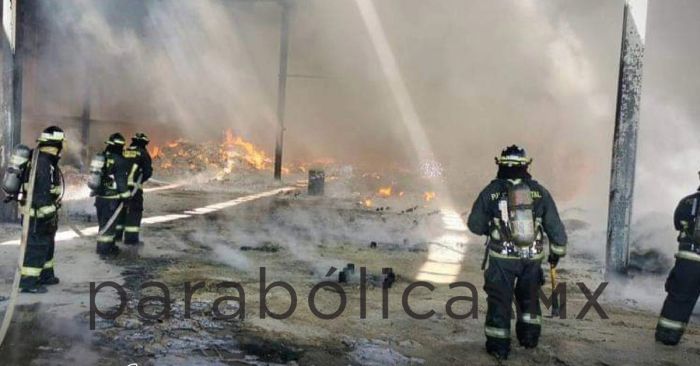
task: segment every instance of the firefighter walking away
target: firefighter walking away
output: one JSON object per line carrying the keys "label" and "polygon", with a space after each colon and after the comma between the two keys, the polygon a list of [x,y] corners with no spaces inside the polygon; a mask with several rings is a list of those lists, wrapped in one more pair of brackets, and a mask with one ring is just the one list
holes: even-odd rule
{"label": "firefighter walking away", "polygon": [[115,245],[117,225],[121,222],[119,216],[123,214],[123,209],[131,194],[128,188],[128,180],[131,169],[131,163],[123,155],[125,140],[121,133],[113,133],[106,142],[106,147],[103,153],[96,155],[91,163],[88,184],[96,198],[95,203],[99,228],[96,251],[99,256],[103,259],[117,256],[121,250]]}
{"label": "firefighter walking away", "polygon": [[[58,227],[58,212],[63,194],[62,175],[58,166],[64,142],[64,132],[58,127],[52,126],[45,129],[40,135],[37,141],[37,148],[33,151],[25,145],[18,145],[14,151],[3,180],[3,188],[9,200],[14,199],[19,200],[20,208],[24,220],[29,219],[29,228],[24,259],[21,269],[21,276],[20,287],[23,293],[47,293],[46,285],[54,285],[59,283],[59,279],[55,275],[54,263],[55,237]],[[29,186],[31,176],[34,175],[33,187]],[[31,189],[31,202],[25,202],[29,194]]]}
{"label": "firefighter walking away", "polygon": [[697,192],[681,200],[674,213],[674,226],[679,232],[678,240],[679,246],[675,264],[669,275],[665,284],[665,289],[667,293],[656,328],[656,340],[666,345],[675,346],[680,342],[697,301],[700,293],[700,187]]}
{"label": "firefighter walking away", "polygon": [[[125,245],[135,245],[140,244],[140,229],[143,212],[143,193],[142,184],[149,180],[153,173],[151,157],[146,147],[150,141],[147,135],[143,133],[137,133],[132,139],[131,145],[124,152],[124,157],[128,159],[132,165],[128,180],[128,184],[129,190],[133,192],[131,199],[125,203],[125,213],[123,217],[124,224],[123,228],[123,240]],[[121,232],[117,231],[117,240],[121,239]]]}
{"label": "firefighter walking away", "polygon": [[548,260],[554,267],[566,252],[567,237],[564,226],[560,219],[554,200],[548,191],[531,177],[528,171],[531,160],[523,149],[515,145],[505,148],[496,159],[498,168],[497,177],[486,186],[475,201],[468,219],[468,227],[474,234],[488,236],[488,268],[484,274],[488,305],[485,325],[486,351],[499,359],[507,359],[511,348],[511,323],[513,296],[517,307],[516,335],[520,345],[526,348],[537,347],[540,335],[542,319],[538,293],[544,282],[542,262],[545,256],[544,247],[545,233],[550,243]]}

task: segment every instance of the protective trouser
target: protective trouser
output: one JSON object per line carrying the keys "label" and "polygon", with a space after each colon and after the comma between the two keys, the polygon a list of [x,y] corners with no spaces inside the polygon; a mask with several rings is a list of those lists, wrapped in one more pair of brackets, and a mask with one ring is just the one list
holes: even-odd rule
{"label": "protective trouser", "polygon": [[135,244],[139,244],[140,238],[140,229],[143,212],[143,192],[140,188],[126,204],[126,209],[124,233],[124,243],[132,245]]}
{"label": "protective trouser", "polygon": [[516,332],[520,345],[527,348],[533,348],[537,346],[541,331],[541,311],[539,299],[539,291],[544,282],[544,277],[541,265],[541,259],[502,258],[494,256],[492,251],[489,258],[489,265],[485,273],[485,282],[484,289],[488,295],[487,300],[488,306],[485,326],[486,342],[486,348],[488,352],[503,358],[507,357],[510,351],[510,326],[513,315],[512,310],[513,298],[514,294],[517,313]]}
{"label": "protective trouser", "polygon": [[57,217],[55,214],[50,216],[40,218],[30,217],[29,230],[23,265],[21,269],[21,277],[20,288],[29,288],[39,286],[42,281],[46,281],[54,277],[54,261],[55,235],[57,231]]}
{"label": "protective trouser", "polygon": [[124,231],[126,216],[127,203],[126,202],[124,207],[121,211],[118,217],[115,222],[115,228],[114,232],[115,242],[122,242],[124,238]]}
{"label": "protective trouser", "polygon": [[700,294],[700,255],[696,255],[698,259],[689,259],[678,257],[674,267],[670,273],[665,285],[665,288],[668,294],[663,306],[656,330],[656,340],[667,345],[677,345],[681,338]]}
{"label": "protective trouser", "polygon": [[102,255],[107,255],[114,254],[119,251],[115,244],[115,239],[116,221],[105,230],[108,222],[114,214],[119,206],[120,202],[118,199],[114,199],[101,197],[97,196],[95,204],[97,211],[97,216],[99,227],[99,231],[104,233],[97,236],[97,244],[96,253]]}
{"label": "protective trouser", "polygon": [[58,224],[57,219],[58,219],[57,215],[51,223],[50,230],[48,246],[46,254],[46,258],[40,277],[40,282],[45,283],[51,281],[55,276],[54,262],[55,246],[55,236],[58,230]]}

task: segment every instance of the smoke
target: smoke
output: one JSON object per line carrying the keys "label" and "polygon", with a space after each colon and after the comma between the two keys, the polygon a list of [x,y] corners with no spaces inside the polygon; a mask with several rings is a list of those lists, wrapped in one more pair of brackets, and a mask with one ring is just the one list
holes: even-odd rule
{"label": "smoke", "polygon": [[[583,238],[580,244],[592,252],[602,253],[608,193],[609,173],[619,59],[623,1],[556,2],[538,1],[387,0],[373,4],[418,119],[443,171],[442,178],[459,204],[467,207],[480,188],[494,175],[493,158],[504,145],[521,144],[534,156],[533,174],[550,189],[562,208],[578,207],[594,229],[595,243]],[[40,3],[41,17],[47,22],[40,32],[51,39],[39,51],[32,96],[24,106],[38,115],[79,115],[87,92],[91,95],[94,145],[113,129],[150,132],[156,141],[181,136],[197,139],[218,138],[226,127],[273,151],[281,8],[275,2],[187,1],[48,0]],[[332,0],[292,1],[285,144],[286,160],[332,159],[384,173],[399,166],[412,170],[417,160],[411,136],[362,17],[354,1]],[[641,116],[635,223],[649,222],[649,214],[664,218],[665,229],[636,225],[632,228],[643,247],[668,251],[674,240],[645,232],[669,231],[674,203],[696,187],[698,125],[694,121],[700,113],[695,66],[700,47],[692,38],[700,32],[698,3],[686,1],[652,3],[649,12]]]}
{"label": "smoke", "polygon": [[[561,199],[588,203],[595,209],[604,208],[612,124],[615,73],[620,41],[591,44],[580,38],[580,25],[595,21],[594,17],[569,20],[554,3],[449,1],[433,4],[413,0],[378,2],[376,11],[416,111],[435,154],[445,168],[447,183],[465,203],[493,174],[492,158],[504,145],[518,143],[526,146],[535,158],[534,172]],[[275,2],[171,1],[54,1],[41,2],[41,12],[52,40],[40,53],[37,82],[41,102],[27,107],[43,115],[78,115],[86,92],[90,92],[94,120],[93,137],[123,126],[126,133],[145,129],[159,139],[182,135],[196,139],[218,137],[228,127],[271,150],[274,137],[280,8]],[[414,148],[361,17],[353,2],[336,0],[294,2],[291,14],[290,53],[286,124],[287,160],[327,158],[378,168],[415,166]],[[618,39],[620,20],[596,28],[596,33]],[[598,3],[590,7],[619,15],[617,7]],[[590,60],[591,49],[608,56],[594,65]]]}

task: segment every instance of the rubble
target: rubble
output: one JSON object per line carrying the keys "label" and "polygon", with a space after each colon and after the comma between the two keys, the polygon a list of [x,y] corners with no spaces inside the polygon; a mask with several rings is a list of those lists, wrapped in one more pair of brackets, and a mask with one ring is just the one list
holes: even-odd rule
{"label": "rubble", "polygon": [[[113,321],[110,327],[106,327],[99,333],[104,342],[110,342],[112,348],[138,358],[155,358],[155,364],[168,364],[163,362],[166,358],[179,357],[190,357],[193,352],[202,350],[207,351],[223,349],[238,351],[238,344],[232,335],[237,328],[232,321],[211,321],[211,303],[198,301],[191,304],[192,314],[190,319],[185,317],[184,304],[178,302],[171,304],[171,318],[155,321],[140,318],[135,311],[138,301],[134,299],[129,302],[126,314],[120,316]],[[153,310],[150,304],[145,307],[149,313]],[[228,311],[231,307],[238,309],[235,305],[227,303]]]}
{"label": "rubble", "polygon": [[369,342],[365,341],[356,343],[350,355],[351,359],[361,365],[366,366],[385,366],[389,365],[396,366],[402,366],[421,365],[425,364],[425,360],[406,356],[391,348],[387,341],[375,339]]}
{"label": "rubble", "polygon": [[657,249],[640,250],[640,248],[632,247],[630,252],[629,261],[629,271],[662,275],[667,274],[670,270],[673,264],[673,258],[661,252]]}

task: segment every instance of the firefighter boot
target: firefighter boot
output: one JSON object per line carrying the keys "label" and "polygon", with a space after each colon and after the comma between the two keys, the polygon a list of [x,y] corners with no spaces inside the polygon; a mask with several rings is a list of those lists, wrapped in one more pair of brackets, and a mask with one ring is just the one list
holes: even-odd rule
{"label": "firefighter boot", "polygon": [[48,291],[40,282],[39,277],[31,276],[22,276],[20,283],[20,288],[22,293],[42,294]]}
{"label": "firefighter boot", "polygon": [[60,280],[59,278],[55,276],[53,267],[49,269],[45,269],[41,272],[40,279],[40,283],[43,285],[54,285],[59,284]]}
{"label": "firefighter boot", "polygon": [[655,336],[656,341],[668,346],[676,346],[680,341],[683,335],[683,331],[675,329],[671,329],[660,326],[657,325]]}

